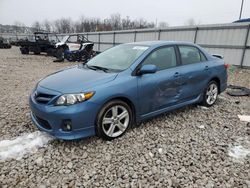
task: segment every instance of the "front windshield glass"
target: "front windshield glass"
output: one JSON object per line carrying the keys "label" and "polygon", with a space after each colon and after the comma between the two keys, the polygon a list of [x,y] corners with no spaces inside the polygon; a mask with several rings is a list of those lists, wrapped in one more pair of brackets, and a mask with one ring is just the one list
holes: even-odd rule
{"label": "front windshield glass", "polygon": [[147,46],[135,45],[129,44],[125,44],[127,45],[120,45],[109,49],[103,52],[89,61],[87,64],[89,66],[96,66],[101,67],[112,70],[116,70],[121,71],[127,69],[138,57],[142,55],[142,53],[146,51],[149,47]]}

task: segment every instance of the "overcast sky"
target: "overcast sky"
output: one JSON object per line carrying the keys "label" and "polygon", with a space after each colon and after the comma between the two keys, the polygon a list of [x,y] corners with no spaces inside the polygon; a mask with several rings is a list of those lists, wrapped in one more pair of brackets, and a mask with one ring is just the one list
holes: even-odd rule
{"label": "overcast sky", "polygon": [[[128,16],[132,19],[143,18],[149,21],[166,21],[170,26],[183,25],[188,19],[192,18],[197,22],[202,24],[223,23],[229,23],[238,19],[240,10],[241,0],[0,0],[0,24],[12,24],[16,21],[21,22],[29,26],[37,20],[40,21],[47,19],[51,21],[63,17],[67,18],[69,17],[74,21],[78,20],[83,15],[87,17],[97,17],[103,19],[109,17],[110,14],[116,13],[120,13],[122,17]],[[250,0],[245,0],[242,18],[250,18]]]}

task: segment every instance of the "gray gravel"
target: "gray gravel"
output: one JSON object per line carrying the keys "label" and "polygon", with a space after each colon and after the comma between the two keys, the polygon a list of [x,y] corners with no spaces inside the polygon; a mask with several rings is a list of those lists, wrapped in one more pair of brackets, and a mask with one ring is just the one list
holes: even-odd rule
{"label": "gray gravel", "polygon": [[[141,124],[130,130],[122,137],[110,142],[94,137],[78,141],[67,141],[53,140],[45,147],[40,148],[34,153],[27,154],[21,160],[9,159],[0,162],[0,187],[133,187],[246,187],[250,187],[250,156],[237,161],[228,154],[231,147],[238,144],[237,140],[244,140],[247,148],[250,141],[250,126],[245,122],[239,121],[237,114],[250,115],[250,97],[233,98],[223,93],[215,105],[208,109],[197,106],[191,106],[163,115]],[[29,118],[28,96],[37,81],[46,75],[66,66],[72,65],[72,63],[52,63],[52,57],[29,55],[21,55],[17,47],[10,49],[0,49],[0,82],[1,86],[0,93],[0,140],[12,139],[25,133],[38,131]],[[250,87],[250,70],[231,69],[229,76],[229,83]]]}

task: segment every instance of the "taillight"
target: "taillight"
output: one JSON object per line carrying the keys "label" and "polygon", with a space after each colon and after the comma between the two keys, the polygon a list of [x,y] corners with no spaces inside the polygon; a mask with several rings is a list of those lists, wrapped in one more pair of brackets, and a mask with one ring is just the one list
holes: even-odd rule
{"label": "taillight", "polygon": [[228,69],[229,68],[229,64],[224,64],[225,69]]}

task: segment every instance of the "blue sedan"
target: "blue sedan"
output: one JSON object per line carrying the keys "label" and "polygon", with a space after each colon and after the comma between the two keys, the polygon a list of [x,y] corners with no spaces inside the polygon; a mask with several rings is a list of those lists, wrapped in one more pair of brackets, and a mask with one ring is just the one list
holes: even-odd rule
{"label": "blue sedan", "polygon": [[40,81],[32,92],[29,99],[32,120],[39,129],[61,139],[72,140],[96,135],[106,140],[111,140],[121,136],[134,124],[155,116],[190,104],[199,103],[208,107],[214,104],[219,94],[225,90],[227,86],[227,66],[221,58],[215,57],[209,54],[203,49],[195,44],[182,42],[154,41],[123,44],[111,48],[98,55],[85,64],[81,64],[59,71],[48,76]]}

